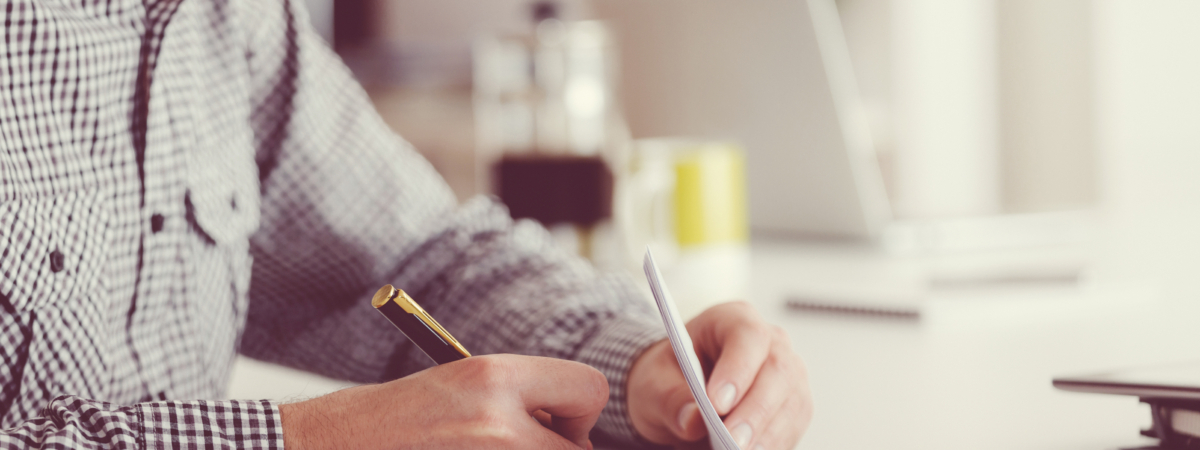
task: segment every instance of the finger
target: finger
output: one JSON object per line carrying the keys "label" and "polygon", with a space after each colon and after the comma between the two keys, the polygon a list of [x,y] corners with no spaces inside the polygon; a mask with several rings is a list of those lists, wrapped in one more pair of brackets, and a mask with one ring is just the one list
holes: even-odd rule
{"label": "finger", "polygon": [[543,450],[568,450],[591,449],[591,442],[586,440],[582,443],[575,442],[563,436],[551,429],[543,426],[537,420],[527,420],[524,429],[519,430],[519,444],[515,448]]}
{"label": "finger", "polygon": [[547,428],[552,428],[552,416],[544,411],[538,410],[531,413],[531,416],[539,422],[543,426]]}
{"label": "finger", "polygon": [[552,429],[563,437],[581,447],[586,448],[589,434],[608,398],[608,384],[603,374],[587,365],[571,361],[537,357],[522,358],[523,363],[514,365],[514,387],[529,414],[539,409],[553,416]]}
{"label": "finger", "polygon": [[693,339],[698,351],[707,354],[715,363],[707,384],[708,397],[719,415],[727,415],[748,391],[768,355],[773,338],[771,326],[762,321],[750,306],[743,302],[734,302],[712,308],[696,320],[697,333]]}
{"label": "finger", "polygon": [[663,416],[668,420],[667,427],[674,436],[676,441],[689,442],[697,441],[708,435],[707,431],[697,403],[689,390],[685,387],[677,392],[671,392],[666,403],[679,406],[669,406]]}
{"label": "finger", "polygon": [[780,411],[764,429],[760,436],[755,439],[746,450],[789,450],[794,448],[805,432],[811,420],[812,414],[811,403],[806,396],[794,396],[786,400]]}
{"label": "finger", "polygon": [[779,357],[771,357],[763,366],[747,395],[725,419],[724,422],[740,448],[747,449],[750,442],[754,440],[755,433],[761,433],[774,419],[790,396],[794,395],[793,383],[787,378],[789,373]]}

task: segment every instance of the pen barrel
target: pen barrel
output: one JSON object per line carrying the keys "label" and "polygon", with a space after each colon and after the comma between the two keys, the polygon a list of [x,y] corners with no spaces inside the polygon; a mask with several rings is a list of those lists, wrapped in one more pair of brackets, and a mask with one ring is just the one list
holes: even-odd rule
{"label": "pen barrel", "polygon": [[415,315],[407,312],[399,305],[392,301],[389,301],[376,309],[382,314],[422,351],[439,365],[459,360],[466,357],[442,338]]}

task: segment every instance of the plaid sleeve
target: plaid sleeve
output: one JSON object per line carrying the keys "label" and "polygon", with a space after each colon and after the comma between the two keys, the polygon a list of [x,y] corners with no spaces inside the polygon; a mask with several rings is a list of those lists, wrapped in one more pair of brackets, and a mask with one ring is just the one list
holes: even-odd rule
{"label": "plaid sleeve", "polygon": [[637,356],[650,345],[666,337],[665,332],[661,326],[640,317],[627,317],[607,322],[599,333],[582,346],[577,359],[596,368],[605,374],[609,381],[610,393],[608,402],[597,423],[597,428],[617,440],[628,443],[640,441],[632,425],[627,406],[627,375],[632,364]]}
{"label": "plaid sleeve", "polygon": [[350,73],[307,25],[295,2],[252,2],[258,18],[250,64],[254,78],[255,126],[262,186],[262,225],[250,242],[254,261],[247,324],[240,351],[252,357],[352,381],[382,382],[430,367],[433,363],[370,306],[370,295],[388,282],[409,292],[474,354],[516,353],[582,361],[604,372],[610,381],[610,402],[597,426],[602,432],[630,443],[635,437],[625,405],[625,378],[635,356],[666,334],[647,301],[626,277],[599,273],[585,262],[557,248],[546,229],[530,221],[513,221],[504,207],[490,198],[477,198],[461,206],[433,167],[383,123]]}
{"label": "plaid sleeve", "polygon": [[39,416],[7,430],[0,431],[0,449],[127,449],[131,450],[177,448],[241,449],[284,449],[277,405],[267,401],[168,401],[143,403],[125,406],[68,396],[56,397]]}

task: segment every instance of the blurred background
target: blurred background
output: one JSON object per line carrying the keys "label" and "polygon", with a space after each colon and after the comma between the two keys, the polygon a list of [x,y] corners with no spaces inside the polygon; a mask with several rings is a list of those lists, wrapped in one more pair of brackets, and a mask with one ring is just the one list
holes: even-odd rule
{"label": "blurred background", "polygon": [[[1109,448],[1132,442],[1148,417],[1134,400],[1070,396],[1049,389],[1051,375],[1200,357],[1190,325],[1200,286],[1200,36],[1200,4],[1188,1],[1076,0],[305,0],[313,24],[363,83],[384,120],[434,163],[461,200],[480,194],[497,195],[520,217],[542,221],[562,244],[604,268],[639,275],[642,249],[652,247],[686,316],[720,301],[747,297],[790,332],[811,368],[819,412],[803,448],[941,448],[956,436],[1004,436],[972,448]],[[338,384],[297,375],[297,385],[255,382],[259,364],[242,360],[230,395],[313,395]],[[987,404],[977,416],[952,413]]]}
{"label": "blurred background", "polygon": [[[1120,175],[1109,171],[1121,155],[1143,149],[1118,149],[1109,123],[1119,111],[1131,111],[1117,96],[1123,89],[1163,86],[1155,70],[1133,77],[1118,51],[1153,37],[1120,31],[1134,19],[1115,14],[1120,4],[1088,1],[762,0],[746,3],[715,0],[426,1],[308,0],[311,19],[368,89],[384,119],[431,160],[462,200],[481,193],[501,196],[517,216],[541,220],[566,244],[604,267],[636,270],[646,244],[662,253],[679,285],[695,286],[699,304],[747,294],[746,254],[747,228],[757,237],[809,242],[858,243],[900,254],[946,254],[967,250],[1056,246],[1053,262],[989,269],[950,278],[1075,278],[1084,271],[1080,244],[1095,237],[1101,207],[1113,200]],[[703,173],[690,182],[676,174],[686,163]],[[1171,109],[1150,108],[1144,114],[1171,116]],[[733,193],[718,200],[712,192]]]}

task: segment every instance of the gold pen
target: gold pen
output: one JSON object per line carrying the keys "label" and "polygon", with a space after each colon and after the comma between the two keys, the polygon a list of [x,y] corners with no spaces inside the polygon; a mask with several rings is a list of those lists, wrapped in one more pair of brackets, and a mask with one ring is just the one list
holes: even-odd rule
{"label": "gold pen", "polygon": [[472,356],[462,345],[407,294],[389,284],[379,289],[372,299],[372,306],[382,314],[420,349],[438,364],[444,364]]}

